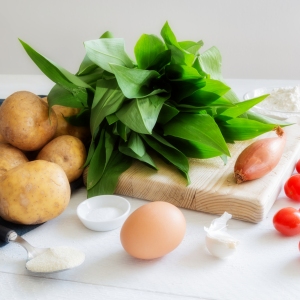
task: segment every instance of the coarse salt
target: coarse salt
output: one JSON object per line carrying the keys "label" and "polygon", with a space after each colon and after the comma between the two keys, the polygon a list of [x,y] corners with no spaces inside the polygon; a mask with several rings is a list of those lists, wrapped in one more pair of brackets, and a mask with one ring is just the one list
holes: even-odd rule
{"label": "coarse salt", "polygon": [[296,86],[294,87],[285,87],[275,88],[271,91],[269,96],[259,104],[259,107],[264,108],[271,110],[281,111],[292,112],[300,112],[300,86]]}
{"label": "coarse salt", "polygon": [[26,263],[26,267],[29,271],[36,272],[46,273],[51,272],[55,272],[71,268],[78,266],[84,262],[85,258],[85,254],[82,252],[76,249],[68,247],[56,247],[54,248],[50,248],[41,254],[30,260]]}

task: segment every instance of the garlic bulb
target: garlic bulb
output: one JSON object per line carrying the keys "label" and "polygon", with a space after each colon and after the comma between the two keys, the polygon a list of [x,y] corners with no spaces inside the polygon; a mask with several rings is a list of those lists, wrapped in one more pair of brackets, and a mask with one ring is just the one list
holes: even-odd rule
{"label": "garlic bulb", "polygon": [[222,216],[218,218],[213,220],[209,228],[203,227],[206,232],[206,246],[209,252],[213,255],[219,258],[225,258],[233,254],[236,250],[239,241],[226,232],[228,220],[233,216],[225,211]]}

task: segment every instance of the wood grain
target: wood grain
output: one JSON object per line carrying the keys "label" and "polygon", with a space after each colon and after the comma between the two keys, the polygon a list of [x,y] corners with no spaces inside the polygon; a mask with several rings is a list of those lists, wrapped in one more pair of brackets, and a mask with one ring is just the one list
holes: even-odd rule
{"label": "wood grain", "polygon": [[[278,165],[268,174],[262,178],[240,184],[235,183],[233,175],[233,170],[234,164],[240,152],[254,140],[239,142],[229,146],[231,155],[226,166],[220,158],[215,158],[202,160],[198,159],[189,159],[190,165],[190,169],[189,174],[192,182],[187,186],[186,181],[174,167],[169,165],[157,156],[154,160],[159,169],[158,172],[152,169],[139,162],[135,162],[131,167],[120,176],[116,191],[117,194],[153,201],[166,201],[180,207],[212,214],[221,215],[225,211],[233,215],[233,218],[251,222],[257,223],[264,219],[277,197],[281,189],[283,182],[290,176],[294,169],[295,163],[300,155],[300,128],[297,124],[285,128],[287,136],[287,141],[283,155]],[[259,137],[260,138],[276,135],[272,132]]]}

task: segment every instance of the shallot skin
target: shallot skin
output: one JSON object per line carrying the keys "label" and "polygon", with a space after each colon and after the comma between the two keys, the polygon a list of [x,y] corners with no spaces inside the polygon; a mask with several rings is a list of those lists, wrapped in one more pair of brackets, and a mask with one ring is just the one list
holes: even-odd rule
{"label": "shallot skin", "polygon": [[238,184],[243,182],[260,178],[267,174],[272,170],[273,170],[280,160],[285,146],[286,139],[286,135],[282,128],[278,126],[275,128],[277,137],[270,138],[266,138],[256,141],[243,150],[237,159],[234,168],[234,176]]}

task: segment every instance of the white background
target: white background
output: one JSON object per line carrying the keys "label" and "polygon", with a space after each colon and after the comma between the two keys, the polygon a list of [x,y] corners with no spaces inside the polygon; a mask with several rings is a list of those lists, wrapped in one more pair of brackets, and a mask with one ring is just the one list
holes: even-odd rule
{"label": "white background", "polygon": [[300,44],[299,32],[300,26],[300,0],[254,0],[250,1],[232,0],[153,0],[149,1],[133,0],[86,0],[82,1],[68,0],[53,0],[49,1],[37,0],[0,0],[0,74],[42,74],[26,54],[18,40],[20,38],[31,45],[35,49],[71,72],[76,72],[85,52],[83,42],[87,40],[96,39],[107,30],[112,31],[116,37],[121,37],[125,39],[127,52],[132,56],[135,43],[143,32],[159,35],[162,25],[168,21],[179,40],[203,40],[205,44],[203,50],[216,45],[223,55],[223,74],[225,78],[282,79],[300,79],[300,68],[299,64]]}

